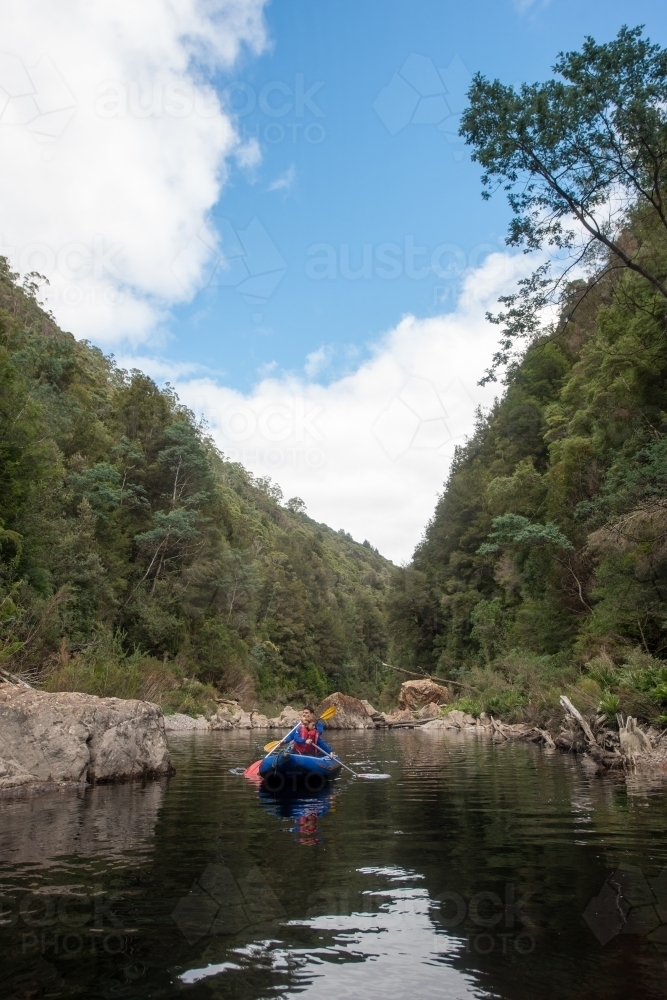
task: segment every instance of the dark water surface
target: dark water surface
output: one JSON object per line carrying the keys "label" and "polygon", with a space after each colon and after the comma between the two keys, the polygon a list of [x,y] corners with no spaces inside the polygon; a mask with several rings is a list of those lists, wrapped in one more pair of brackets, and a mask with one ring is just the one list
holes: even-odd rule
{"label": "dark water surface", "polygon": [[235,998],[250,1000],[298,995],[318,1000],[495,997],[509,1000],[667,997],[667,791],[664,785],[591,776],[572,758],[518,745],[496,745],[474,738],[416,731],[332,735],[346,762],[392,773],[389,782],[363,782],[344,775],[330,794],[299,801],[275,801],[230,771],[254,760],[262,734],[182,734],[170,740],[178,774],[168,781],[0,800],[0,997]]}

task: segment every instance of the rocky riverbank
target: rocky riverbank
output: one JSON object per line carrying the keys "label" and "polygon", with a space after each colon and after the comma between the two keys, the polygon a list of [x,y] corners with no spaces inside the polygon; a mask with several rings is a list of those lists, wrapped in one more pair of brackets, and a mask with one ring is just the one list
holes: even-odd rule
{"label": "rocky riverbank", "polygon": [[[394,713],[378,712],[368,701],[356,698],[337,692],[325,698],[316,708],[316,714],[320,715],[327,709],[335,705],[337,713],[327,723],[327,729],[348,730],[414,726],[438,717],[449,696],[447,688],[430,681],[407,681],[402,686],[397,709]],[[164,719],[167,732],[236,730],[271,729],[288,730],[300,720],[299,712],[290,705],[284,707],[278,716],[269,717],[256,710],[244,710],[238,701],[227,699],[219,699],[217,712],[208,718],[201,716],[195,718],[181,714],[168,715]]]}
{"label": "rocky riverbank", "polygon": [[[170,715],[165,718],[166,731],[170,733],[198,730],[214,731],[229,730],[289,730],[300,720],[300,713],[290,705],[284,707],[279,715],[270,718],[256,710],[244,710],[238,702],[230,700],[220,701],[218,711],[208,719],[202,716],[195,718],[183,715]],[[317,707],[316,712],[319,716],[330,706],[335,705],[337,710],[333,718],[327,722],[327,729],[372,729],[384,723],[385,717],[376,711],[370,703],[337,692],[323,700]]]}
{"label": "rocky riverbank", "polygon": [[[457,709],[447,709],[448,691],[446,687],[426,681],[407,681],[402,687],[397,710],[392,713],[380,713],[368,702],[338,692],[324,699],[317,708],[318,715],[334,704],[338,711],[327,724],[327,729],[420,728],[427,732],[444,731],[476,732],[500,743],[511,741],[534,742],[550,749],[579,754],[584,764],[593,770],[667,770],[667,730],[660,732],[652,728],[641,729],[634,718],[617,718],[617,729],[610,724],[605,714],[585,719],[565,696],[561,697],[563,720],[547,729],[525,723],[507,724],[482,712],[477,718]],[[278,716],[270,718],[256,711],[244,711],[237,702],[225,701],[212,719],[171,716],[166,719],[167,732],[255,729],[278,729],[285,732],[299,720],[299,713],[291,706],[286,706]]]}
{"label": "rocky riverbank", "polygon": [[172,773],[174,769],[167,748],[163,714],[160,706],[147,702],[98,697],[77,693],[49,693],[14,684],[1,684],[0,689],[0,793],[34,790],[47,790],[73,784],[91,784],[161,776]]}
{"label": "rocky riverbank", "polygon": [[561,696],[561,702],[564,712],[564,718],[559,727],[551,730],[525,724],[507,724],[483,713],[476,718],[460,711],[454,710],[439,718],[426,723],[423,727],[425,731],[452,730],[471,732],[482,732],[496,742],[522,741],[540,744],[550,749],[579,755],[586,766],[591,770],[600,773],[610,770],[667,772],[667,730],[659,731],[651,727],[641,729],[634,718],[617,716],[617,730],[610,726],[605,715],[586,718],[575,708],[567,697]]}
{"label": "rocky riverbank", "polygon": [[[161,776],[173,771],[166,740],[167,734],[240,730],[278,730],[282,736],[299,721],[299,712],[288,704],[276,717],[269,717],[255,710],[246,710],[232,699],[220,699],[216,712],[208,719],[177,714],[164,717],[161,708],[153,703],[70,693],[47,693],[16,684],[0,684],[0,794],[50,789],[75,784],[93,784]],[[377,711],[370,703],[338,692],[325,698],[317,707],[318,716],[335,704],[337,711],[326,727],[335,730],[360,730],[380,728],[422,728],[426,733],[449,730],[479,734],[498,742],[519,741],[539,743],[550,749],[579,754],[585,765],[594,771],[619,770],[667,771],[667,731],[640,728],[634,719],[618,717],[615,728],[604,715],[585,718],[565,696],[561,697],[563,721],[548,729],[524,724],[507,724],[483,713],[477,717],[447,707],[448,689],[432,682],[410,681],[403,685],[397,711],[388,714]]]}

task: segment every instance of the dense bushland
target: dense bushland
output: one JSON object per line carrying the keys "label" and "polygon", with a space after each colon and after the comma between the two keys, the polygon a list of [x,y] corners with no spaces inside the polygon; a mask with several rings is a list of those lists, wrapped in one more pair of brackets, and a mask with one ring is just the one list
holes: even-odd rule
{"label": "dense bushland", "polygon": [[[275,703],[286,697],[324,695],[333,688],[390,701],[401,681],[382,666],[387,657],[400,668],[451,679],[464,709],[548,720],[564,690],[583,708],[667,722],[667,52],[636,29],[622,28],[616,39],[600,46],[588,37],[580,52],[560,53],[550,81],[516,88],[475,76],[460,130],[483,169],[484,197],[502,189],[513,212],[506,242],[517,249],[558,251],[501,301],[499,349],[482,381],[494,380],[504,367],[506,390],[455,457],[445,488],[410,566],[396,571],[369,546],[309,520],[298,497],[284,503],[278,487],[225,460],[169,387],[160,389],[140,371],[122,372],[101,352],[62,333],[37,303],[39,276],[28,275],[21,286],[0,257],[0,664],[51,686],[151,697],[194,712],[221,691]],[[545,306],[558,304],[560,319],[542,327]]]}
{"label": "dense bushland", "polygon": [[[390,600],[392,634],[397,658],[406,666],[462,681],[467,705],[506,714],[544,716],[556,710],[558,692],[575,684],[582,706],[612,713],[619,708],[651,718],[665,717],[667,700],[667,304],[639,274],[617,269],[571,285],[564,299],[560,324],[535,339],[520,362],[508,371],[506,392],[489,413],[479,414],[474,434],[457,452],[443,492],[410,567],[397,573]],[[662,274],[667,270],[667,236],[643,228],[642,248]],[[629,244],[646,221],[636,215],[625,235]],[[575,296],[582,302],[573,313],[570,306]]]}
{"label": "dense bushland", "polygon": [[160,389],[140,371],[123,372],[99,350],[62,332],[37,303],[38,279],[30,275],[21,288],[4,259],[0,271],[0,667],[55,688],[78,688],[96,693],[151,696],[169,707],[195,711],[220,691],[275,704],[289,697],[319,697],[336,688],[374,695],[382,681],[387,638],[383,602],[391,565],[374,550],[311,520],[297,497],[283,505],[279,488],[268,479],[258,479],[224,457],[170,388]]}
{"label": "dense bushland", "polygon": [[[565,686],[582,707],[612,715],[619,709],[667,722],[667,198],[667,51],[644,37],[642,29],[623,27],[613,41],[599,45],[589,36],[579,52],[560,53],[549,81],[513,87],[475,75],[460,130],[482,169],[483,198],[503,191],[512,214],[506,242],[525,251],[550,250],[532,275],[499,300],[503,310],[489,319],[501,327],[500,347],[481,382],[495,381],[504,366],[506,392],[489,413],[479,414],[474,434],[456,456],[443,492],[410,567],[397,575],[390,602],[395,653],[406,665],[458,679],[467,707],[543,718],[557,711],[557,695]],[[545,306],[558,306],[560,321],[544,327]],[[578,269],[587,279],[571,280]]]}

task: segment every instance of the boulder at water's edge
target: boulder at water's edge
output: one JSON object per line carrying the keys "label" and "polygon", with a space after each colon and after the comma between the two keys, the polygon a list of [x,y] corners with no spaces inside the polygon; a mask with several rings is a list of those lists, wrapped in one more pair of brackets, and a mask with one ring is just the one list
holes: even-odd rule
{"label": "boulder at water's edge", "polygon": [[73,692],[50,693],[2,684],[0,688],[0,791],[33,786],[55,786],[72,783],[94,783],[165,775],[175,772],[167,748],[163,713],[159,706],[148,702],[99,697]]}
{"label": "boulder at water's edge", "polygon": [[401,686],[398,703],[399,709],[404,710],[415,711],[426,705],[433,703],[437,705],[446,704],[449,700],[449,692],[448,688],[429,679],[405,681]]}
{"label": "boulder at water's edge", "polygon": [[368,711],[361,700],[336,692],[323,700],[315,710],[318,717],[322,715],[324,711],[332,705],[335,705],[337,710],[335,715],[325,723],[326,727],[333,730],[354,729],[375,729],[375,724]]}

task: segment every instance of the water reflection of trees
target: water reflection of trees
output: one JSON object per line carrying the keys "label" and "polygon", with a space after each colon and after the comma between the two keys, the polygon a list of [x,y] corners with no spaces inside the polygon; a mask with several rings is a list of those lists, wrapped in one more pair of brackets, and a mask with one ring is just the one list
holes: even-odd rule
{"label": "water reflection of trees", "polygon": [[[380,974],[387,976],[387,996],[400,988],[400,976],[410,974],[406,992],[457,997],[469,989],[510,1000],[532,1000],[536,997],[658,997],[664,994],[664,957],[645,938],[621,934],[603,949],[583,919],[583,912],[620,859],[647,865],[646,876],[655,875],[667,856],[664,833],[667,810],[662,794],[638,784],[629,797],[624,782],[587,776],[572,759],[517,745],[496,746],[473,739],[414,731],[397,734],[336,734],[336,746],[350,764],[375,756],[381,769],[393,772],[391,783],[337,782],[336,796],[293,803],[259,800],[258,791],[229,770],[252,759],[255,747],[251,733],[181,741],[176,751],[179,771],[163,799],[160,784],[139,788],[94,789],[97,800],[82,795],[66,817],[60,797],[22,802],[13,826],[0,820],[5,845],[27,830],[36,847],[26,846],[15,868],[37,873],[40,850],[53,860],[71,851],[113,897],[113,911],[127,935],[123,955],[98,955],[95,965],[46,955],[61,982],[112,996],[121,978],[130,997],[184,990],[193,998],[233,995],[243,1000],[299,989],[323,997],[346,982],[360,992]],[[54,865],[42,875],[45,882],[69,877],[66,864],[56,876]],[[137,979],[128,986],[126,966]]]}
{"label": "water reflection of trees", "polygon": [[[584,775],[573,758],[551,757],[534,748],[514,745],[498,746],[473,739],[412,731],[371,737],[386,770],[391,757],[399,760],[391,784],[339,783],[336,818],[324,816],[319,825],[324,849],[300,852],[295,872],[294,835],[276,836],[266,829],[266,816],[254,811],[251,798],[243,815],[244,848],[225,837],[221,845],[231,867],[248,865],[248,857],[256,858],[304,945],[316,946],[327,926],[334,941],[337,931],[348,933],[356,918],[370,918],[393,898],[394,884],[381,885],[379,871],[390,868],[412,873],[406,888],[427,893],[433,962],[456,970],[493,995],[522,1000],[544,995],[545,981],[552,997],[623,995],[631,979],[634,996],[656,996],[650,979],[663,958],[647,943],[626,937],[604,951],[583,919],[583,912],[630,841],[661,834],[667,812],[662,804],[640,814],[629,809],[624,784]],[[367,736],[336,734],[336,744],[349,762],[367,752]],[[220,940],[210,945],[219,961],[226,953],[226,944]],[[262,853],[268,837],[271,846],[269,855]],[[465,911],[457,918],[461,900]]]}

